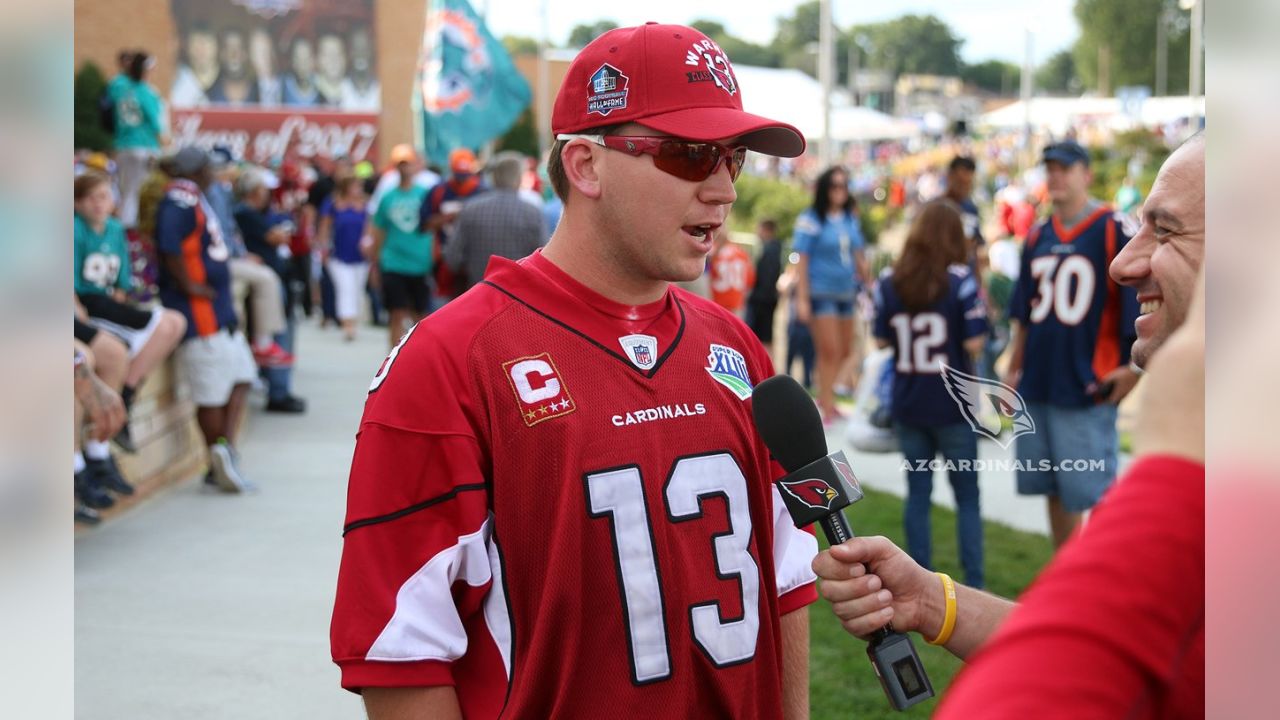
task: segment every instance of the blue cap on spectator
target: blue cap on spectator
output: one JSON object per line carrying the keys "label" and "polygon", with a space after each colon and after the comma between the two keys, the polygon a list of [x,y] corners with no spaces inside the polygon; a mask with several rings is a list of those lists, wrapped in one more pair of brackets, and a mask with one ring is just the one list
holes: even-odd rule
{"label": "blue cap on spectator", "polygon": [[1060,163],[1066,167],[1078,162],[1083,163],[1087,168],[1090,164],[1090,157],[1087,151],[1078,143],[1072,140],[1067,140],[1046,146],[1043,152],[1043,161],[1047,163],[1051,161]]}
{"label": "blue cap on spectator", "polygon": [[215,167],[220,167],[229,165],[235,162],[235,157],[231,150],[226,145],[215,145],[210,152],[210,160]]}

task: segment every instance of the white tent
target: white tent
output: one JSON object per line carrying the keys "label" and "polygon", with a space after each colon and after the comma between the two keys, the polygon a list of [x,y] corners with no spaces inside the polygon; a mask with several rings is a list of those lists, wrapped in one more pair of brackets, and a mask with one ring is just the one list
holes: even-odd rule
{"label": "white tent", "polygon": [[[1167,124],[1188,116],[1194,108],[1203,118],[1205,110],[1205,100],[1203,96],[1196,98],[1194,104],[1190,96],[1148,98],[1142,101],[1137,117],[1131,117],[1123,111],[1121,100],[1113,97],[1033,98],[1031,102],[1030,124],[1034,127],[1047,127],[1059,133],[1080,122],[1097,122],[1118,129],[1130,126],[1135,123],[1147,126]],[[979,116],[977,125],[995,128],[1020,128],[1027,121],[1023,101],[1018,101]]]}
{"label": "white tent", "polygon": [[[744,110],[793,125],[810,140],[822,137],[822,88],[819,82],[800,70],[735,65],[734,70],[742,89]],[[831,120],[831,134],[834,139],[842,142],[900,139],[919,136],[919,128],[913,122],[901,120],[869,108],[847,107],[847,95],[839,98],[846,106],[839,106],[833,101]]]}

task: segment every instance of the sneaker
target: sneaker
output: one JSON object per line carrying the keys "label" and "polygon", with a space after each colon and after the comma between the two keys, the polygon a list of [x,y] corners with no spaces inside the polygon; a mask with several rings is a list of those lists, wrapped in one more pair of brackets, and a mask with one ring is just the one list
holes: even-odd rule
{"label": "sneaker", "polygon": [[124,479],[115,463],[113,458],[109,457],[101,460],[88,459],[86,463],[87,470],[95,475],[98,486],[122,496],[132,496],[135,492],[135,488]]}
{"label": "sneaker", "polygon": [[239,493],[244,491],[246,484],[232,458],[231,453],[227,445],[223,443],[218,443],[209,447],[209,454],[210,472],[215,485],[224,492],[233,493]]}
{"label": "sneaker", "polygon": [[74,521],[82,524],[91,526],[98,525],[101,521],[101,515],[95,510],[87,506],[84,502],[77,500],[75,504],[74,515]]}
{"label": "sneaker", "polygon": [[113,439],[113,442],[124,452],[131,454],[137,454],[137,447],[132,438],[130,426],[127,419],[121,429]]}
{"label": "sneaker", "polygon": [[291,367],[294,363],[294,355],[285,350],[278,343],[274,343],[264,348],[254,348],[252,352],[255,362],[258,366],[268,368],[276,368]]}
{"label": "sneaker", "polygon": [[297,414],[304,413],[306,409],[306,401],[293,395],[288,395],[282,398],[278,398],[269,400],[265,407],[266,411],[271,412]]}
{"label": "sneaker", "polygon": [[74,495],[84,505],[92,509],[104,509],[112,507],[116,500],[99,485],[96,475],[87,467],[74,475]]}

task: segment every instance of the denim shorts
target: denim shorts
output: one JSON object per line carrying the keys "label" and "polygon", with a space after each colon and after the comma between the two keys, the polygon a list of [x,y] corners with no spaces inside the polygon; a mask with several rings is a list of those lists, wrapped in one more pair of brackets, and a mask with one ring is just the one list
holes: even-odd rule
{"label": "denim shorts", "polygon": [[834,315],[840,318],[852,318],[854,313],[854,300],[829,296],[811,297],[811,312],[812,316]]}
{"label": "denim shorts", "polygon": [[1018,494],[1058,496],[1067,512],[1079,513],[1092,508],[1114,480],[1117,470],[1118,436],[1116,428],[1117,407],[1109,402],[1081,408],[1027,402],[1027,410],[1035,424],[1035,432],[1017,437],[1016,442]]}

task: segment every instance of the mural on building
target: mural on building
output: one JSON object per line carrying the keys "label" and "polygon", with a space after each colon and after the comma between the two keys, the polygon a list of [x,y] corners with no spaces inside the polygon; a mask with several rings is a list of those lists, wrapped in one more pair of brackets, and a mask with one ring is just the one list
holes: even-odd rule
{"label": "mural on building", "polygon": [[281,157],[288,152],[350,156],[358,159],[372,155],[381,101],[373,27],[373,0],[170,0],[178,36],[178,63],[169,96],[175,139],[206,145],[214,141],[237,148],[244,157],[258,161]]}

